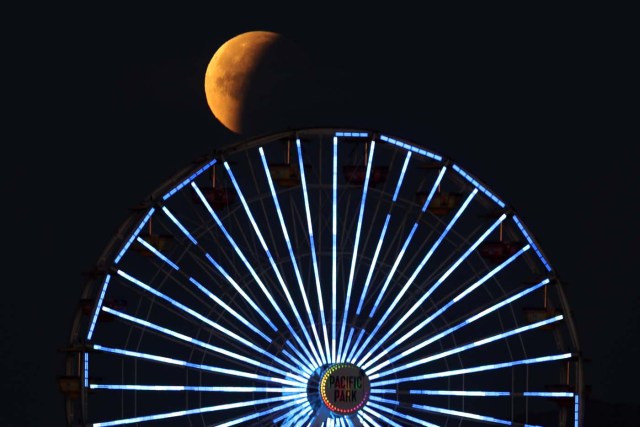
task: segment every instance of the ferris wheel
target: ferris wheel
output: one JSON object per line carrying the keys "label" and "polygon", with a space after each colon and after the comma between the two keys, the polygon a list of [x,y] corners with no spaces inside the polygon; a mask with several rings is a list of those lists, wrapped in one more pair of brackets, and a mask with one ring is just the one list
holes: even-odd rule
{"label": "ferris wheel", "polygon": [[283,132],[239,142],[194,162],[161,185],[129,216],[106,247],[87,280],[73,322],[67,353],[66,372],[58,380],[65,397],[68,425],[102,427],[119,425],[152,426],[400,426],[547,425],[582,426],[583,383],[579,344],[562,284],[538,242],[513,208],[463,166],[418,144],[368,129],[311,128]]}

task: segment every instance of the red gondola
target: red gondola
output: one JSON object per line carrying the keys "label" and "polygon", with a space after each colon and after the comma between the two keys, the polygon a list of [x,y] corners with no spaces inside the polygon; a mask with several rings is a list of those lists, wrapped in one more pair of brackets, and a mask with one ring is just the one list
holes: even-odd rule
{"label": "red gondola", "polygon": [[[345,180],[350,184],[363,186],[366,176],[366,165],[344,165],[342,169]],[[388,172],[388,167],[384,166],[372,166],[369,181],[369,186],[372,187],[386,180]]]}
{"label": "red gondola", "polygon": [[[236,201],[234,189],[227,187],[206,187],[200,189],[204,197],[214,211],[221,211]],[[200,197],[195,192],[193,195],[193,199],[195,203],[201,203]]]}
{"label": "red gondola", "polygon": [[[105,299],[103,302],[103,305],[112,309],[120,311],[125,311],[128,303],[125,299],[117,298],[113,298],[109,299]],[[80,303],[80,308],[83,315],[91,315],[95,303],[94,299],[82,299]],[[98,316],[98,321],[110,321],[114,320],[114,316],[112,314],[105,312],[101,310]]]}
{"label": "red gondola", "polygon": [[[144,240],[156,249],[161,252],[169,249],[173,239],[173,235],[157,234],[146,234],[139,237]],[[136,244],[131,247],[137,251],[144,256],[154,256],[153,252],[141,243],[136,241]]]}
{"label": "red gondola", "polygon": [[271,177],[279,186],[286,187],[292,187],[296,186],[300,184],[300,172],[298,167],[294,164],[285,164],[270,164],[269,167]]}
{"label": "red gondola", "polygon": [[479,251],[482,256],[491,262],[497,264],[504,261],[514,254],[524,246],[523,242],[514,241],[512,242],[500,240],[498,241],[484,241],[479,247]]}
{"label": "red gondola", "polygon": [[[523,311],[525,319],[529,324],[549,319],[561,314],[561,312],[559,309],[552,307],[524,307]],[[557,326],[557,322],[553,322],[540,328],[546,330],[554,330]]]}

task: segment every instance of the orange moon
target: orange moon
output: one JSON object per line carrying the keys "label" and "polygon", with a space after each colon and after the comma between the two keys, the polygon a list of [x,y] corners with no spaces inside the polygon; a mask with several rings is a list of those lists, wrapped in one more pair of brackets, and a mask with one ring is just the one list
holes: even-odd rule
{"label": "orange moon", "polygon": [[204,84],[207,103],[214,116],[228,129],[238,134],[257,133],[278,130],[289,125],[296,101],[304,87],[308,65],[301,50],[291,41],[278,33],[266,31],[250,31],[231,38],[219,47],[208,64],[205,75]]}

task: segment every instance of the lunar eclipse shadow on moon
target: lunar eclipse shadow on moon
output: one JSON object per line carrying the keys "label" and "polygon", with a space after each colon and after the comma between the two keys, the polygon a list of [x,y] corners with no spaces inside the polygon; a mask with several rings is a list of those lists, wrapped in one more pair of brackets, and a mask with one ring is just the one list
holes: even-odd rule
{"label": "lunar eclipse shadow on moon", "polygon": [[268,31],[249,31],[229,39],[216,50],[207,67],[204,82],[207,103],[216,119],[230,131],[245,136],[250,136],[307,125],[304,113],[311,103],[323,102],[318,99],[319,93],[314,89],[315,71],[309,58],[301,47],[283,35]]}

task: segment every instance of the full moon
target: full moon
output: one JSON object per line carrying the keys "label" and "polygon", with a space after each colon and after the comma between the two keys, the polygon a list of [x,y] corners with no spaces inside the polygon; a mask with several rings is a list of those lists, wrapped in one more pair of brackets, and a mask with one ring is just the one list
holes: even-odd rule
{"label": "full moon", "polygon": [[207,103],[213,114],[227,129],[239,134],[249,134],[269,132],[282,129],[294,125],[296,106],[303,102],[302,95],[309,81],[310,69],[305,57],[297,45],[282,35],[274,32],[264,31],[250,31],[231,38],[219,47],[208,64],[205,75],[204,84]]}

